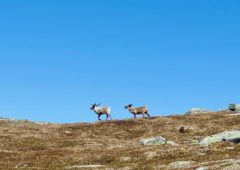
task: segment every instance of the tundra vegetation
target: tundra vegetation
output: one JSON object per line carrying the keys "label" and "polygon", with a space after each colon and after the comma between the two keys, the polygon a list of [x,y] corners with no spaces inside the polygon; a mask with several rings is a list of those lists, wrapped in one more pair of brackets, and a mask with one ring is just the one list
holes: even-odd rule
{"label": "tundra vegetation", "polygon": [[[221,111],[221,112],[197,115],[184,115],[161,117],[153,117],[146,119],[132,119],[122,120],[104,121],[93,123],[56,124],[50,123],[36,123],[28,121],[20,121],[4,119],[0,120],[0,168],[5,170],[12,169],[89,169],[173,169],[191,170],[199,168],[218,169],[231,168],[231,166],[239,167],[240,161],[240,145],[230,141],[220,141],[207,146],[200,145],[199,142],[206,137],[228,131],[239,130],[240,117],[232,115],[228,112]],[[161,136],[170,141],[175,141],[177,145],[166,144],[160,145],[142,145],[139,141],[142,139],[148,139],[157,136]],[[178,129],[182,127],[192,127],[192,130],[181,132]]]}

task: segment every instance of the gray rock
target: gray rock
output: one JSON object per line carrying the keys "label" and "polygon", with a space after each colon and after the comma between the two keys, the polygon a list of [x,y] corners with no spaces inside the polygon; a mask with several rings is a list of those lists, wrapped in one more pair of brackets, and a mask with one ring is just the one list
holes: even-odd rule
{"label": "gray rock", "polygon": [[139,142],[143,145],[159,145],[166,144],[166,139],[160,136],[155,137],[146,139],[140,139],[140,141]]}
{"label": "gray rock", "polygon": [[165,142],[170,145],[177,146],[179,144],[174,143],[176,142],[170,141]]}
{"label": "gray rock", "polygon": [[230,110],[236,112],[240,112],[240,104],[230,104],[228,108],[228,110]]}
{"label": "gray rock", "polygon": [[224,139],[227,140],[233,140],[239,138],[240,138],[240,131],[227,131],[217,134],[206,137],[200,141],[200,144],[203,145],[208,145],[219,142],[223,141]]}
{"label": "gray rock", "polygon": [[126,161],[124,162],[129,161],[133,158],[129,157],[121,157],[120,160],[122,161]]}
{"label": "gray rock", "polygon": [[200,167],[195,170],[208,170],[208,167]]}
{"label": "gray rock", "polygon": [[177,168],[175,169],[180,168],[188,168],[192,166],[195,162],[193,161],[178,161],[176,162],[170,163],[169,166],[171,168],[175,168],[173,169]]}
{"label": "gray rock", "polygon": [[232,147],[227,147],[223,149],[227,150],[234,150],[236,148]]}
{"label": "gray rock", "polygon": [[100,165],[77,165],[75,166],[69,166],[64,168],[66,169],[70,169],[83,168],[87,169],[88,168],[99,168],[104,166]]}
{"label": "gray rock", "polygon": [[205,109],[197,108],[194,108],[190,109],[187,113],[186,111],[185,115],[193,115],[206,114],[212,112],[212,111]]}
{"label": "gray rock", "polygon": [[240,138],[236,138],[232,139],[223,139],[223,141],[230,142],[235,144],[239,144],[240,142]]}
{"label": "gray rock", "polygon": [[188,142],[193,145],[197,145],[201,142],[199,140],[195,139],[191,140]]}
{"label": "gray rock", "polygon": [[161,145],[166,144],[173,145],[177,145],[175,142],[171,141],[167,141],[164,137],[160,136],[156,136],[158,137],[154,137],[145,139],[140,139],[139,142],[143,145]]}

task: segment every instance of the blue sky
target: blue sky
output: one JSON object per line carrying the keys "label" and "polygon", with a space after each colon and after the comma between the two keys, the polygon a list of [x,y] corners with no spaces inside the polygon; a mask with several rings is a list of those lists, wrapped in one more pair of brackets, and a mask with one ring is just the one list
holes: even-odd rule
{"label": "blue sky", "polygon": [[0,116],[12,118],[65,123],[97,121],[96,115],[90,109],[90,103],[97,102],[111,106],[113,119],[120,119],[132,117],[122,106],[131,103],[137,106],[146,105],[150,108],[150,113],[155,116],[182,113],[193,107],[201,107],[216,110],[222,108],[226,108],[229,103],[240,103],[240,81],[239,77],[240,55],[240,1],[234,0],[203,0],[199,1],[185,0],[175,0],[165,1],[155,0],[145,1],[137,0],[105,1],[92,0],[70,1],[64,0],[20,1],[2,0],[0,6]]}

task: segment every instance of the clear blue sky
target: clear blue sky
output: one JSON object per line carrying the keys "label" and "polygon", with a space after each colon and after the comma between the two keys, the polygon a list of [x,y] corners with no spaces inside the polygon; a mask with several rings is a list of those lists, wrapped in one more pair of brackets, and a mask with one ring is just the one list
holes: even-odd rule
{"label": "clear blue sky", "polygon": [[203,0],[199,1],[187,0],[171,0],[167,1],[153,0],[148,1],[134,0],[123,0],[119,1],[105,0],[86,0],[76,1],[50,0],[34,1],[26,0],[22,1],[2,0],[0,4],[0,116],[12,118],[57,122],[81,122],[98,120],[96,116],[90,109],[90,103],[97,102],[111,106],[113,119],[119,119],[133,117],[122,107],[130,103],[138,106],[147,105],[152,115],[166,115],[176,113],[182,113],[193,107],[201,107],[215,110],[221,108],[226,108],[229,103],[240,103],[240,68],[240,0]]}

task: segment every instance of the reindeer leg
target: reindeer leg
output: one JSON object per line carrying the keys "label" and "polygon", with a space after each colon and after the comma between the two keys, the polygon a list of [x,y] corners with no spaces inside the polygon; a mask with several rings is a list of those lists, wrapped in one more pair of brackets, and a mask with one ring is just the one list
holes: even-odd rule
{"label": "reindeer leg", "polygon": [[101,121],[100,116],[99,114],[98,116],[98,120]]}
{"label": "reindeer leg", "polygon": [[148,110],[145,114],[149,117],[150,117],[150,113],[149,115]]}
{"label": "reindeer leg", "polygon": [[109,115],[107,113],[106,118],[107,121],[109,116]]}
{"label": "reindeer leg", "polygon": [[136,118],[136,114],[134,114],[134,118]]}

